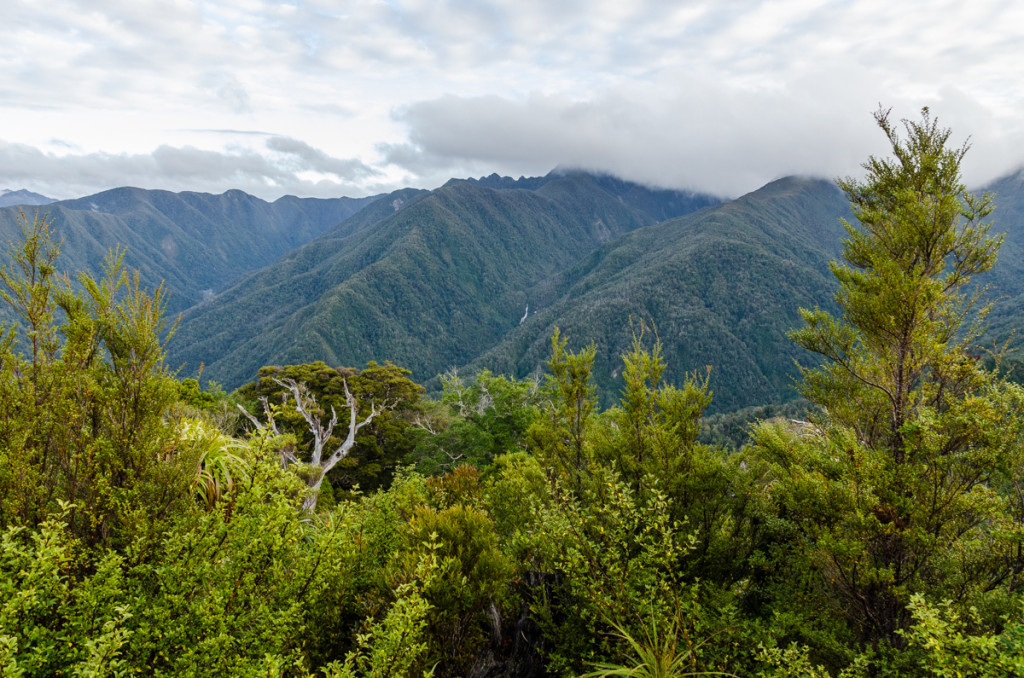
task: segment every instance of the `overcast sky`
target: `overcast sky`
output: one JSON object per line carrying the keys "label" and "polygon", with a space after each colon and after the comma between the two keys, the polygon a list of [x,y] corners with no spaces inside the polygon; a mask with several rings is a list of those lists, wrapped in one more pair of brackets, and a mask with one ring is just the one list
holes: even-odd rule
{"label": "overcast sky", "polygon": [[783,0],[779,2],[622,0],[377,0],[275,2],[260,0],[0,0],[0,188],[25,188],[58,198],[75,197],[122,185],[218,193],[235,187],[263,197],[365,195],[405,186],[436,187],[450,177],[543,174],[560,165],[599,170],[653,185],[702,190],[732,197],[786,174],[850,175],[869,154],[886,151],[870,114],[882,103],[898,117],[915,117],[926,104],[958,141],[973,138],[964,173],[974,186],[1024,165],[1024,2],[1006,1]]}

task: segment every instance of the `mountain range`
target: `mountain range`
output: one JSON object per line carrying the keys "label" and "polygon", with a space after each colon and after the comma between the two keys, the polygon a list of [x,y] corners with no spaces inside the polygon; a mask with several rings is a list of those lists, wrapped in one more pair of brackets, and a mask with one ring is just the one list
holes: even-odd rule
{"label": "mountain range", "polygon": [[20,205],[25,206],[40,206],[55,202],[56,200],[40,194],[29,191],[25,189],[14,190],[8,189],[2,189],[0,192],[0,207],[16,206]]}
{"label": "mountain range", "polygon": [[674,191],[655,191],[607,177],[572,172],[551,174],[540,180],[502,181],[495,177],[474,181],[453,180],[433,191],[402,191],[391,194],[209,302],[187,312],[170,346],[171,360],[192,367],[205,362],[204,374],[231,387],[251,379],[260,365],[321,360],[336,365],[361,365],[370,360],[388,359],[413,370],[414,378],[425,380],[451,368],[464,365],[498,343],[520,320],[531,301],[528,292],[570,267],[602,245],[636,229],[719,202],[710,196]]}
{"label": "mountain range", "polygon": [[814,179],[784,178],[740,199],[723,203],[708,196],[651,191],[633,184],[577,172],[532,180],[452,181],[436,191],[387,197],[207,303],[188,311],[170,345],[171,361],[193,366],[205,361],[205,375],[232,387],[251,379],[261,365],[324,360],[330,364],[359,366],[372,359],[389,359],[412,370],[415,380],[428,381],[451,368],[486,369],[522,377],[542,369],[556,325],[577,349],[593,341],[597,348],[594,374],[606,404],[614,401],[621,355],[643,322],[665,345],[668,378],[677,382],[710,364],[716,409],[726,410],[778,400],[788,388],[797,352],[784,334],[798,323],[798,306],[829,305],[833,285],[827,262],[838,255],[842,233],[839,217],[850,216],[845,200],[832,183]]}
{"label": "mountain range", "polygon": [[[817,362],[794,347],[785,334],[800,324],[799,307],[833,308],[834,279],[827,264],[841,255],[842,219],[852,219],[847,202],[833,183],[816,178],[786,177],[732,201],[684,191],[656,190],[610,177],[575,171],[555,171],[543,177],[452,180],[436,190],[405,189],[373,198],[320,200],[286,197],[271,204],[235,190],[218,196],[125,188],[45,206],[64,239],[65,269],[95,270],[106,249],[119,243],[127,247],[126,263],[142,270],[145,284],[166,283],[182,322],[168,345],[170,363],[187,377],[203,366],[203,376],[232,389],[253,379],[259,366],[321,360],[336,366],[363,366],[366,362],[390,360],[413,371],[413,379],[437,387],[436,375],[457,367],[467,373],[482,369],[522,377],[542,371],[556,326],[575,348],[595,344],[594,376],[604,405],[615,403],[620,385],[621,356],[637,331],[662,340],[668,380],[679,383],[692,373],[708,374],[717,412],[791,399],[797,362]],[[1007,233],[996,269],[985,278],[995,306],[990,318],[991,340],[1012,341],[1024,309],[1024,171],[1001,179],[984,188],[997,194],[993,230]],[[0,209],[0,234],[16,233],[15,208]]]}
{"label": "mountain range", "polygon": [[169,312],[176,314],[218,293],[248,273],[272,263],[284,253],[303,244],[370,204],[375,198],[301,199],[289,195],[270,203],[237,190],[218,195],[189,192],[178,193],[124,187],[82,198],[53,202],[28,211],[22,205],[0,208],[0,242],[20,240],[20,215],[31,220],[37,215],[48,217],[63,244],[60,265],[65,271],[87,271],[98,275],[106,253],[113,248],[124,248],[126,267],[140,270],[142,283],[151,289],[163,283],[169,293]]}

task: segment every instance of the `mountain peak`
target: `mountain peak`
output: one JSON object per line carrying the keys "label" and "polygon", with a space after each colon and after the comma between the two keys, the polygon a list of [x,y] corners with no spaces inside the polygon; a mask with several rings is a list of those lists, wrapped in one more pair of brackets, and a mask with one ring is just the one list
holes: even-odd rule
{"label": "mountain peak", "polygon": [[464,181],[487,188],[498,190],[521,189],[534,190],[546,183],[548,177],[529,177],[521,176],[517,179],[507,176],[501,176],[496,173],[492,173],[491,175],[475,179],[471,178],[464,180]]}
{"label": "mountain peak", "polygon": [[3,189],[0,193],[0,207],[23,205],[39,206],[56,202],[56,200],[40,194],[23,189],[12,190],[10,189]]}

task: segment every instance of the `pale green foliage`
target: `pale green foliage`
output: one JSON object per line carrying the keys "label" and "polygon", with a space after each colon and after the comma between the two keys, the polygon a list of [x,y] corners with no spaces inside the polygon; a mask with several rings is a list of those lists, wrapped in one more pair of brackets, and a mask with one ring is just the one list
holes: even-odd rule
{"label": "pale green foliage", "polygon": [[10,527],[0,535],[0,652],[4,674],[31,676],[68,675],[93,676],[143,675],[156,676],[308,676],[311,639],[305,636],[309,618],[344,584],[353,567],[353,542],[362,536],[352,528],[353,515],[340,512],[329,522],[313,524],[299,521],[302,486],[274,464],[255,462],[239,485],[211,511],[177,516],[157,540],[137,539],[124,555],[109,550],[95,564],[62,520],[51,520],[33,532],[23,527]]}
{"label": "pale green foliage", "polygon": [[[681,389],[661,382],[665,368],[661,341],[656,338],[651,350],[645,347],[643,329],[639,335],[634,335],[631,350],[622,356],[624,366],[621,404],[629,454],[642,468],[646,462],[655,461],[664,466],[686,459],[690,448],[694,446],[700,426],[700,417],[711,402],[707,379],[692,374]],[[687,469],[666,469],[668,473],[685,473]]]}
{"label": "pale green foliage", "polygon": [[17,665],[16,654],[18,647],[17,638],[7,635],[0,635],[0,668],[3,672],[3,675],[12,678],[21,678],[25,675],[23,670]]}
{"label": "pale green foliage", "polygon": [[538,528],[553,499],[553,492],[549,485],[546,473],[536,456],[523,453],[500,456],[496,461],[492,479],[486,488],[486,503],[488,514],[495,524],[495,529],[511,556],[528,568],[535,566],[534,557],[545,550],[544,535]]}
{"label": "pale green foliage", "polygon": [[0,535],[0,643],[0,675],[53,675],[58,669],[77,676],[125,676],[127,664],[122,655],[129,635],[126,625],[131,615],[126,604],[119,600],[122,591],[121,558],[111,553],[98,563],[95,574],[81,581],[74,574],[84,561],[76,541],[67,535],[63,518],[53,518],[32,532],[22,527],[10,527]]}
{"label": "pale green foliage", "polygon": [[938,678],[959,678],[963,676],[982,678],[999,678],[1024,675],[1024,623],[1020,609],[999,634],[977,632],[983,625],[976,610],[971,608],[961,613],[948,601],[938,605],[931,605],[919,594],[912,597],[909,606],[914,618],[914,625],[903,633],[911,646],[924,651],[922,664],[929,674]]}
{"label": "pale green foliage", "polygon": [[759,647],[758,660],[772,668],[763,671],[758,675],[762,678],[831,678],[831,674],[822,666],[813,664],[809,656],[808,648],[795,645],[791,645],[785,648],[773,647],[767,647],[763,645]]}
{"label": "pale green foliage", "polygon": [[120,614],[120,618],[106,621],[94,636],[84,638],[85,660],[72,670],[72,675],[82,678],[115,678],[129,675],[129,662],[120,656],[122,648],[128,641],[129,631],[123,625],[130,615],[125,607],[118,607],[114,611]]}
{"label": "pale green foliage", "polygon": [[304,606],[317,598],[334,569],[342,569],[338,561],[345,536],[344,522],[324,529],[299,522],[302,485],[272,462],[258,461],[250,469],[245,483],[231,494],[231,502],[219,502],[214,510],[179,520],[166,532],[147,561],[133,569],[131,579],[134,590],[147,602],[134,613],[133,656],[152,675],[202,675],[214,671],[222,675],[256,675],[255,666],[268,654],[279,656],[291,665],[299,656],[305,616]]}

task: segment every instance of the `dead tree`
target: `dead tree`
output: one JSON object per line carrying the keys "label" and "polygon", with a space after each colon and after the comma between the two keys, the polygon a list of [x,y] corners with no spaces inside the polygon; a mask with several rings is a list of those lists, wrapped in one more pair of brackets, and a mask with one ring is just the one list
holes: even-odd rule
{"label": "dead tree", "polygon": [[[325,476],[334,466],[348,455],[355,443],[356,434],[384,410],[383,404],[379,409],[376,403],[371,403],[371,411],[363,420],[358,420],[359,404],[348,388],[347,381],[343,380],[344,391],[350,414],[350,422],[347,436],[343,442],[324,459],[324,452],[338,419],[335,409],[331,407],[331,418],[326,427],[315,412],[317,401],[304,384],[289,378],[281,380],[274,378],[275,382],[289,391],[295,402],[295,407],[307,423],[313,436],[313,448],[309,463],[301,462],[296,455],[294,447],[281,448],[281,466],[287,468],[296,465],[304,465],[307,472],[300,474],[311,490],[303,504],[303,510],[315,511],[318,495]],[[239,404],[239,410],[260,430],[268,430],[279,436],[272,410],[265,396],[260,398],[267,418],[267,424],[262,423]]]}

